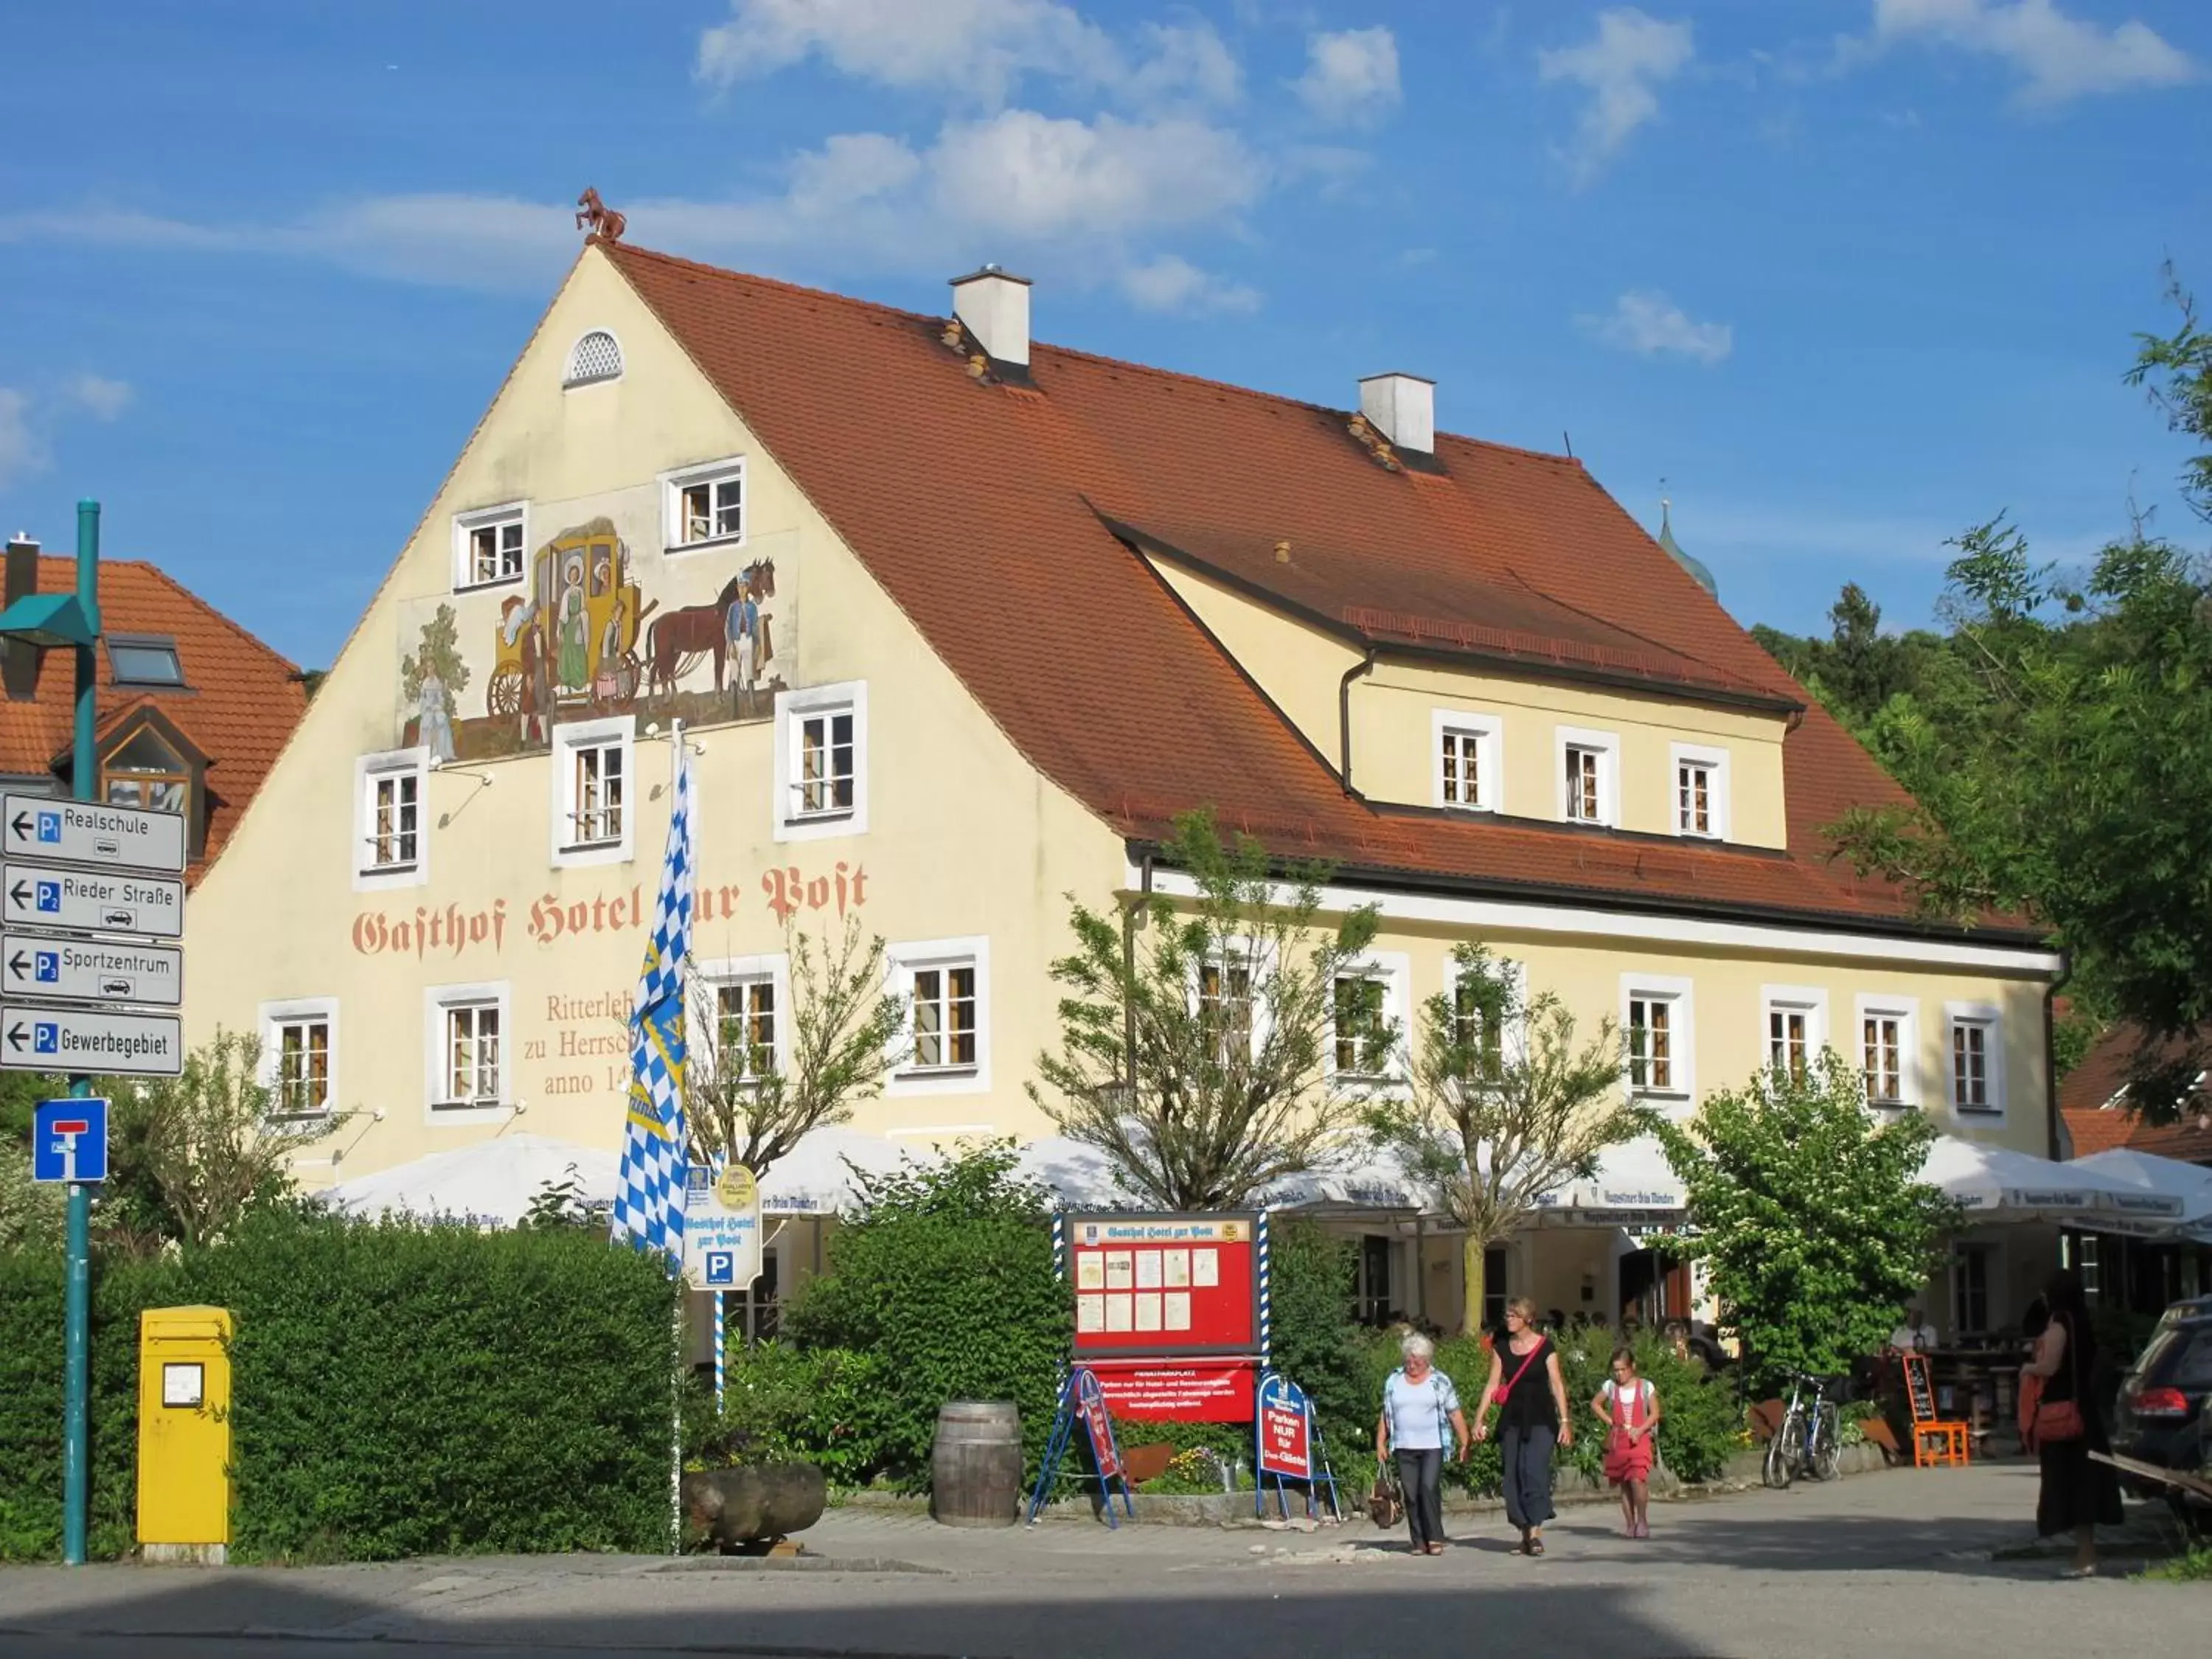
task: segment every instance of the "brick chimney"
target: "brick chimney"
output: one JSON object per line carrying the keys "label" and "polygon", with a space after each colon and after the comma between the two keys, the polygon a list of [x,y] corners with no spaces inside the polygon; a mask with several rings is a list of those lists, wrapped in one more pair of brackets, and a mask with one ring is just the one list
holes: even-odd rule
{"label": "brick chimney", "polygon": [[[0,682],[10,701],[28,701],[35,698],[42,651],[25,641],[9,639],[0,642]],[[7,544],[4,572],[4,596],[0,598],[0,605],[9,605],[39,591],[40,544],[20,532]]]}

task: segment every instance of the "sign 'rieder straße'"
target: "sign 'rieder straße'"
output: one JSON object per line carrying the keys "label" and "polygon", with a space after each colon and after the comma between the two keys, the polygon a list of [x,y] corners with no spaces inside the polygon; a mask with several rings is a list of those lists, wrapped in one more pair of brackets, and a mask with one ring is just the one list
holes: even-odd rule
{"label": "sign 'rieder stra\u00dfe'", "polygon": [[183,931],[185,889],[179,879],[70,870],[10,860],[0,868],[0,903],[8,923],[91,933],[135,933],[165,939],[180,938]]}

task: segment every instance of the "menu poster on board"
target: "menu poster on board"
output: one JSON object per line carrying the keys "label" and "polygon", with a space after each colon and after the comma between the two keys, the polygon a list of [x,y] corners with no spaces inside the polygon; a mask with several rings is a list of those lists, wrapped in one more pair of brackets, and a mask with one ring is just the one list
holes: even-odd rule
{"label": "menu poster on board", "polygon": [[1079,1357],[1250,1353],[1257,1349],[1257,1216],[1253,1214],[1070,1216],[1066,1236],[1076,1304],[1075,1352]]}

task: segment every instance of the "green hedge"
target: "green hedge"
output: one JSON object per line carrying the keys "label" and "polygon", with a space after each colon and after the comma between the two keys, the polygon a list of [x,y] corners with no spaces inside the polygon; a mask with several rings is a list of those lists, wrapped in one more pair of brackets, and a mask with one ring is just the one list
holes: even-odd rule
{"label": "green hedge", "polygon": [[[95,1554],[121,1554],[134,1537],[137,1313],[145,1307],[208,1303],[233,1310],[234,1553],[242,1559],[375,1559],[429,1553],[665,1549],[667,1541],[673,1287],[655,1263],[580,1229],[484,1233],[461,1228],[359,1224],[278,1213],[259,1217],[231,1242],[173,1261],[95,1264],[90,1540]],[[0,1254],[0,1554],[15,1559],[54,1555],[59,1547],[63,1287],[60,1261],[50,1253]]]}

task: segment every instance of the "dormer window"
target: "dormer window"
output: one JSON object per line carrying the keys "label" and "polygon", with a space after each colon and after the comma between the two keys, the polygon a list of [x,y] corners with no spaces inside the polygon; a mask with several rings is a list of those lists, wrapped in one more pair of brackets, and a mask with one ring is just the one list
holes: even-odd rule
{"label": "dormer window", "polygon": [[106,637],[112,682],[116,686],[155,689],[184,687],[185,679],[174,641],[165,637],[110,635]]}
{"label": "dormer window", "polygon": [[103,757],[100,797],[109,804],[182,814],[188,813],[191,792],[191,771],[187,761],[150,727],[141,727]]}

